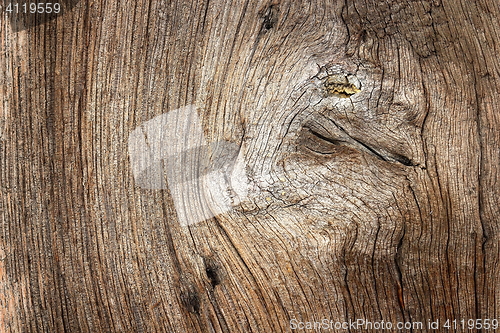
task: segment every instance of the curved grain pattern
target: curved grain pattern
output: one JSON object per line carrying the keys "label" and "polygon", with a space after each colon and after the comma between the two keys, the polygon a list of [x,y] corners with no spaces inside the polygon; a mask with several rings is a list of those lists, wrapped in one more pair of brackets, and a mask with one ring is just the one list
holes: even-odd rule
{"label": "curved grain pattern", "polygon": [[[2,19],[0,33],[0,205],[2,228],[0,243],[0,319],[6,332],[290,332],[290,321],[357,320],[395,322],[499,317],[499,160],[499,8],[494,0],[466,1],[389,0],[263,1],[123,1],[83,0],[59,17],[25,26],[21,18]],[[181,222],[171,179],[166,176],[164,185],[145,189],[133,177],[128,137],[145,122],[188,105],[196,108],[207,145],[201,158],[220,167],[219,178],[202,177],[197,165],[186,166],[198,187],[184,203],[183,213],[211,218],[190,224]],[[212,213],[190,212],[190,200],[203,200]],[[227,189],[232,207],[218,207],[217,196]],[[168,158],[151,156],[159,166],[175,165]],[[173,126],[168,134],[186,133]],[[176,152],[188,151],[182,147],[169,147]]]}

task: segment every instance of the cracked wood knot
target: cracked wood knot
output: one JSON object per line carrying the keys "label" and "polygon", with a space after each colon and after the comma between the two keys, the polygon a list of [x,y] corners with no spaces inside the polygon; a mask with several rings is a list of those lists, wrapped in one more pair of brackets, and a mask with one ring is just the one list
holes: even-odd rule
{"label": "cracked wood knot", "polygon": [[355,80],[351,75],[347,76],[343,74],[335,74],[333,75],[329,75],[325,78],[324,82],[324,86],[328,95],[332,95],[343,98],[347,98],[361,91],[359,81]]}

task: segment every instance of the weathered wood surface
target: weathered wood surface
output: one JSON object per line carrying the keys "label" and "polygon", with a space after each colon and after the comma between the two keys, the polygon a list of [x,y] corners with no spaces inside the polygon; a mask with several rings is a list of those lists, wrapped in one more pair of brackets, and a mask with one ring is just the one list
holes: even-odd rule
{"label": "weathered wood surface", "polygon": [[[500,317],[499,220],[500,105],[499,96],[500,10],[496,0],[376,1],[142,1],[81,0],[62,16],[44,22],[35,15],[27,19],[2,17],[0,32],[0,198],[1,224],[0,298],[2,331],[10,332],[290,332],[290,321],[334,320],[417,321]],[[238,147],[237,160],[246,172],[231,179],[242,187],[245,195],[214,218],[186,225],[179,222],[170,189],[142,189],[133,177],[128,146],[129,135],[145,121],[190,105],[198,110],[206,142],[226,142]]]}

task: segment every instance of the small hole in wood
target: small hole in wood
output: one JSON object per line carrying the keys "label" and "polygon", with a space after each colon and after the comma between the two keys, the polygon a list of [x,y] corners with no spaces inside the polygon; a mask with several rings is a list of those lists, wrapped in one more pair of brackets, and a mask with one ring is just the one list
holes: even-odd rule
{"label": "small hole in wood", "polygon": [[274,28],[277,23],[278,18],[277,17],[278,13],[277,12],[277,6],[273,5],[270,5],[265,11],[262,15],[263,15],[263,21],[260,33],[265,33],[273,28]]}
{"label": "small hole in wood", "polygon": [[214,287],[219,284],[220,284],[220,280],[216,269],[213,267],[207,267],[206,270],[207,277],[208,277],[211,283],[212,287]]}
{"label": "small hole in wood", "polygon": [[220,275],[221,270],[220,265],[211,257],[205,257],[204,260],[205,268],[205,272],[207,276],[210,281],[212,288],[213,288],[221,283],[221,273]]}
{"label": "small hole in wood", "polygon": [[200,299],[197,292],[196,292],[192,290],[188,290],[188,291],[181,293],[181,299],[182,303],[190,313],[199,314],[200,312]]}

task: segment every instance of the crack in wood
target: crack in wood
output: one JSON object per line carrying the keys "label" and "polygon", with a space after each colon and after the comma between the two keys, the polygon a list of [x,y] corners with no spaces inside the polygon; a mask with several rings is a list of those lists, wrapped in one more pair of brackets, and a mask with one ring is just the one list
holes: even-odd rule
{"label": "crack in wood", "polygon": [[[384,152],[379,149],[375,148],[363,141],[350,135],[344,128],[332,120],[330,120],[342,133],[342,138],[336,138],[323,134],[308,126],[304,126],[304,129],[317,138],[331,145],[342,145],[346,146],[369,153],[381,160],[387,162],[396,162],[404,165],[405,166],[420,166],[414,163],[409,157],[398,153]],[[309,149],[315,152],[325,155],[333,154],[334,152],[317,151],[316,149]]]}

